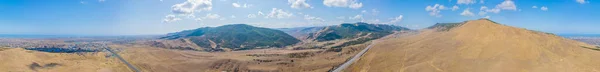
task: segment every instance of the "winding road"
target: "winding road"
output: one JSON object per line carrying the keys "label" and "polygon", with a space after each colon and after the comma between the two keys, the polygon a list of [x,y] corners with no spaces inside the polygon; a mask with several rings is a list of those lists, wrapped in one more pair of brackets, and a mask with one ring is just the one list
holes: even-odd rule
{"label": "winding road", "polygon": [[337,68],[330,72],[342,72],[342,70],[346,69],[348,67],[353,63],[359,59],[360,59],[361,56],[369,50],[372,46],[373,44],[374,46],[375,42],[372,42],[372,43],[360,52],[354,56],[352,58],[341,65],[337,67]]}
{"label": "winding road", "polygon": [[129,63],[119,55],[115,52],[113,51],[109,48],[105,48],[106,50],[113,54],[113,56],[115,56],[125,64],[132,70],[135,72],[141,72],[139,70]]}

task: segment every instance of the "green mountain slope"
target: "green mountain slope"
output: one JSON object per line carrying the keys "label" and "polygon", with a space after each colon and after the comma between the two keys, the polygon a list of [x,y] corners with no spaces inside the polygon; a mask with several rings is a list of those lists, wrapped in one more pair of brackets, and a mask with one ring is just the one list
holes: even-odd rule
{"label": "green mountain slope", "polygon": [[319,31],[315,33],[309,34],[308,38],[318,42],[330,41],[334,40],[343,39],[351,40],[349,41],[344,43],[340,45],[333,47],[335,48],[347,46],[356,44],[360,44],[371,40],[380,38],[393,33],[396,31],[409,30],[408,28],[401,27],[397,26],[381,24],[370,24],[359,22],[357,23],[345,23],[340,25],[334,26],[330,26],[326,27]]}
{"label": "green mountain slope", "polygon": [[309,36],[309,38],[313,38],[317,41],[331,41],[329,40],[356,38],[369,35],[370,37],[377,38],[382,37],[386,35],[392,34],[394,32],[392,31],[410,30],[407,28],[397,26],[378,24],[370,24],[359,22],[357,23],[346,23],[336,26],[331,26],[327,27],[320,31]]}
{"label": "green mountain slope", "polygon": [[226,25],[218,27],[209,27],[201,28],[193,30],[188,30],[180,32],[169,34],[161,39],[188,39],[197,45],[201,47],[206,48],[205,51],[213,51],[218,50],[223,48],[235,50],[242,50],[258,48],[282,47],[294,44],[301,41],[281,31],[272,29],[256,27],[244,24],[233,24],[231,25]]}

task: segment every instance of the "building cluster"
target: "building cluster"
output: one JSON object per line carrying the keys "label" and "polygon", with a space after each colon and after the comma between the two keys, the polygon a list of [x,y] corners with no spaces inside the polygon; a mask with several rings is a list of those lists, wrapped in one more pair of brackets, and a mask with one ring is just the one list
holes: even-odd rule
{"label": "building cluster", "polygon": [[570,37],[570,39],[571,39],[583,42],[590,44],[591,44],[595,45],[600,46],[600,37]]}
{"label": "building cluster", "polygon": [[20,48],[70,48],[87,49],[98,49],[108,47],[104,44],[102,43],[54,43],[36,42],[0,42],[0,47]]}

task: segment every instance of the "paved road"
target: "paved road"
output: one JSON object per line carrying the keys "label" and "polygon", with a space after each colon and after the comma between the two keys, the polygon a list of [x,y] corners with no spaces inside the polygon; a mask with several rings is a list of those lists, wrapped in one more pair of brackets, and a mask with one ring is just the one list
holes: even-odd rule
{"label": "paved road", "polygon": [[352,58],[341,65],[337,67],[337,68],[332,71],[333,72],[340,72],[345,69],[351,65],[356,61],[365,53],[372,47],[373,44],[374,46],[375,42],[372,42],[372,43],[360,52],[354,56]]}
{"label": "paved road", "polygon": [[141,72],[139,70],[129,63],[119,55],[115,52],[113,51],[109,48],[105,48],[105,49],[115,56],[128,66],[129,68],[135,72]]}

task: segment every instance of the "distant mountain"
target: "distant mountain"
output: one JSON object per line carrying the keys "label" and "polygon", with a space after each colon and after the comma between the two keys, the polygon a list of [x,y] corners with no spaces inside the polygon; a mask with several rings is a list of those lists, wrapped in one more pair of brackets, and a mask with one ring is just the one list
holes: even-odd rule
{"label": "distant mountain", "polygon": [[351,72],[357,71],[376,72],[440,72],[487,72],[491,71],[496,72],[518,72],[522,71],[535,72],[592,72],[600,70],[600,47],[595,46],[547,33],[508,26],[497,23],[487,19],[480,19],[463,22],[459,24],[455,23],[437,24],[428,29],[422,30],[418,34],[395,38],[391,38],[379,41],[364,55],[348,69],[345,70]]}
{"label": "distant mountain", "polygon": [[314,33],[323,29],[324,28],[326,27],[297,27],[295,28],[280,28],[276,29],[279,30],[283,31],[288,34],[293,36],[299,39],[308,39],[306,38],[310,35],[308,34]]}
{"label": "distant mountain", "polygon": [[217,27],[210,27],[200,28],[193,30],[188,30],[175,33],[171,33],[166,36],[160,39],[168,39],[172,40],[177,39],[187,39],[196,45],[203,48],[208,51],[213,51],[221,49],[242,50],[258,48],[282,47],[295,44],[301,41],[287,34],[282,31],[266,28],[256,27],[244,24],[234,24],[230,25],[226,25]]}
{"label": "distant mountain", "polygon": [[291,28],[287,28],[279,29],[299,39],[303,40],[305,44],[307,43],[312,45],[306,45],[310,48],[315,48],[327,47],[338,48],[347,46],[351,45],[360,44],[392,34],[397,31],[409,30],[410,29],[398,26],[382,24],[371,24],[359,22],[357,23],[345,23],[338,25],[333,26],[317,27],[307,27]]}
{"label": "distant mountain", "polygon": [[374,39],[378,38],[394,33],[394,31],[406,30],[410,30],[407,28],[397,26],[380,24],[370,24],[359,22],[357,23],[345,23],[340,25],[334,26],[330,26],[326,27],[321,30],[311,34],[307,37],[310,39],[321,42],[322,41],[329,41],[339,39],[350,39],[362,37],[367,36],[368,38],[372,38]]}
{"label": "distant mountain", "polygon": [[463,24],[464,23],[436,23],[436,24],[427,28],[428,29],[435,29],[439,31],[447,31],[455,27],[457,27]]}

